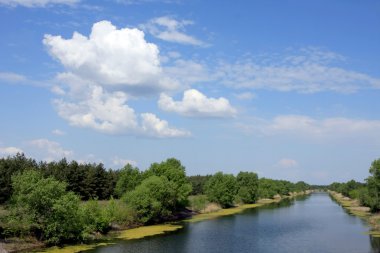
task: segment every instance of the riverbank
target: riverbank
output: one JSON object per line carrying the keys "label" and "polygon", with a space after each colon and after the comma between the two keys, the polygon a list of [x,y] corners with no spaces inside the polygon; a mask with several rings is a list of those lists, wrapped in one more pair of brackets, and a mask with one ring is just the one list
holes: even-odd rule
{"label": "riverbank", "polygon": [[344,208],[351,214],[359,217],[366,220],[370,226],[371,228],[370,234],[375,237],[380,237],[380,213],[371,213],[369,207],[360,206],[360,204],[358,200],[343,196],[342,194],[333,191],[329,191],[330,196]]}
{"label": "riverbank", "polygon": [[170,221],[170,223],[136,227],[123,230],[114,230],[105,236],[101,236],[92,243],[88,244],[69,245],[64,247],[56,247],[44,248],[42,243],[31,238],[25,241],[15,239],[11,239],[6,242],[0,242],[0,253],[32,252],[39,253],[74,253],[112,244],[113,244],[115,240],[125,240],[138,239],[159,234],[161,234],[177,230],[182,228],[181,222],[197,222],[205,220],[213,219],[224,216],[237,214],[247,209],[254,208],[273,203],[279,202],[282,200],[310,194],[313,191],[304,191],[306,192],[290,193],[289,196],[276,196],[272,199],[262,199],[253,204],[244,204],[229,208],[224,209],[215,207],[215,203],[210,203],[211,208],[206,208],[200,212],[194,212],[190,210],[190,212],[194,214],[190,217],[186,218],[180,215],[177,220]]}

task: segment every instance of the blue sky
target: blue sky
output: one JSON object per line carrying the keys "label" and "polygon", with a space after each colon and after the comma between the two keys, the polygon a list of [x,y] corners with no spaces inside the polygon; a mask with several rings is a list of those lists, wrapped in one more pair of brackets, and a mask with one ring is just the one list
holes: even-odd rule
{"label": "blue sky", "polygon": [[56,160],[66,157],[84,162],[103,162],[107,167],[117,169],[129,162],[144,170],[152,163],[171,157],[180,158],[190,175],[219,172],[236,173],[241,170],[258,172],[259,176],[322,184],[352,179],[365,180],[371,161],[380,157],[380,1],[359,1],[217,1],[125,0],[91,1],[87,0],[0,0],[0,113],[2,117],[0,127],[0,157],[22,152],[37,159]]}

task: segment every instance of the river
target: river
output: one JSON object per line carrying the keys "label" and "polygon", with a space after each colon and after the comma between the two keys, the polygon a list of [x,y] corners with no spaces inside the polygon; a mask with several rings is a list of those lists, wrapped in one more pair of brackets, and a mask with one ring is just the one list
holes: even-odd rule
{"label": "river", "polygon": [[150,252],[157,253],[194,253],[255,252],[262,253],[285,252],[294,253],[298,252],[319,253],[339,252],[348,253],[380,252],[380,238],[374,238],[367,234],[369,227],[359,218],[348,214],[344,209],[331,199],[327,193],[316,193],[294,200],[286,199],[278,203],[252,209],[248,209],[239,214],[193,223],[185,223],[183,229],[166,234],[137,240],[121,241],[114,245],[98,248],[87,253],[146,253]]}

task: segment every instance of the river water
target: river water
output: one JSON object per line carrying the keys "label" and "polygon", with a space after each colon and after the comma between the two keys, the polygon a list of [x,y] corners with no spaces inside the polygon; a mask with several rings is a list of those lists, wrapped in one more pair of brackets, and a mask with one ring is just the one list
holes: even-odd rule
{"label": "river water", "polygon": [[374,238],[367,234],[369,228],[363,220],[349,214],[325,193],[316,193],[294,200],[284,200],[279,203],[272,204],[258,208],[246,210],[238,214],[195,223],[184,223],[184,228],[167,234],[136,240],[118,242],[117,244],[88,251],[92,253],[146,253],[150,252],[157,253],[191,253],[258,252],[285,252],[294,253],[298,252],[317,253],[342,252],[343,253],[380,252],[380,238]]}

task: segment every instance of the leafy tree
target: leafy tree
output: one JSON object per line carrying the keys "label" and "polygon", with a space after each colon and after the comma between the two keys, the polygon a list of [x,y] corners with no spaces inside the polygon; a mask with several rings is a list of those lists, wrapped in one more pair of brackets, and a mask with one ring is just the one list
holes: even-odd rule
{"label": "leafy tree", "polygon": [[261,178],[259,179],[259,183],[258,194],[259,198],[273,198],[273,196],[277,194],[277,192],[274,181],[270,179],[265,178]]}
{"label": "leafy tree", "polygon": [[119,178],[116,184],[115,190],[115,194],[119,197],[120,197],[127,192],[134,190],[136,186],[140,184],[142,180],[142,176],[138,168],[133,166],[129,164],[127,164],[124,168],[120,170],[119,174]]}
{"label": "leafy tree", "polygon": [[82,217],[84,226],[85,225],[84,229],[84,233],[87,234],[94,232],[96,232],[105,233],[109,231],[112,218],[107,211],[107,208],[103,208],[99,205],[99,201],[95,200],[88,200],[84,205],[81,211],[82,211]]}
{"label": "leafy tree", "polygon": [[238,195],[238,196],[243,203],[253,203],[256,201],[258,192],[258,177],[256,173],[250,172],[241,172],[237,175]]}
{"label": "leafy tree", "polygon": [[223,207],[227,207],[232,206],[238,189],[236,178],[231,174],[223,174],[222,172],[218,172],[212,176],[207,182],[205,186],[205,191],[210,201],[215,202],[219,204]]}
{"label": "leafy tree", "polygon": [[3,203],[9,200],[12,194],[12,183],[11,179],[13,174],[23,171],[27,169],[35,168],[37,167],[37,163],[35,160],[26,158],[24,154],[16,154],[15,156],[11,157],[4,158],[0,158],[0,203]]}
{"label": "leafy tree", "polygon": [[296,192],[300,192],[305,191],[310,189],[310,185],[308,184],[303,181],[299,181],[294,185],[294,189]]}
{"label": "leafy tree", "polygon": [[12,184],[14,192],[11,199],[13,217],[28,221],[31,227],[40,238],[51,244],[57,244],[67,240],[79,239],[81,235],[82,225],[80,221],[79,206],[79,199],[73,192],[66,192],[66,184],[58,181],[51,177],[47,178],[43,178],[42,174],[34,170],[28,170],[12,177]]}
{"label": "leafy tree", "polygon": [[128,205],[134,209],[136,213],[138,220],[144,223],[149,223],[171,215],[176,203],[176,194],[175,190],[176,186],[174,182],[169,181],[166,177],[160,177],[154,175],[144,180],[132,191],[127,193],[124,197]]}
{"label": "leafy tree", "polygon": [[189,176],[188,179],[192,186],[192,190],[191,195],[200,195],[205,194],[205,192],[204,187],[208,179],[212,177],[212,175],[208,175],[204,176],[200,175],[195,175],[197,176]]}
{"label": "leafy tree", "polygon": [[144,173],[144,177],[147,178],[153,175],[160,177],[165,177],[173,185],[173,189],[175,194],[175,198],[174,209],[185,206],[187,204],[187,200],[189,195],[192,190],[192,187],[188,180],[186,176],[185,169],[182,165],[180,161],[174,158],[170,158],[165,161],[160,163],[153,163],[148,170]]}
{"label": "leafy tree", "polygon": [[378,160],[373,161],[369,170],[371,176],[366,179],[367,183],[368,191],[368,193],[370,200],[366,202],[368,202],[368,206],[370,207],[372,211],[375,211],[380,210],[380,159],[376,159]]}

